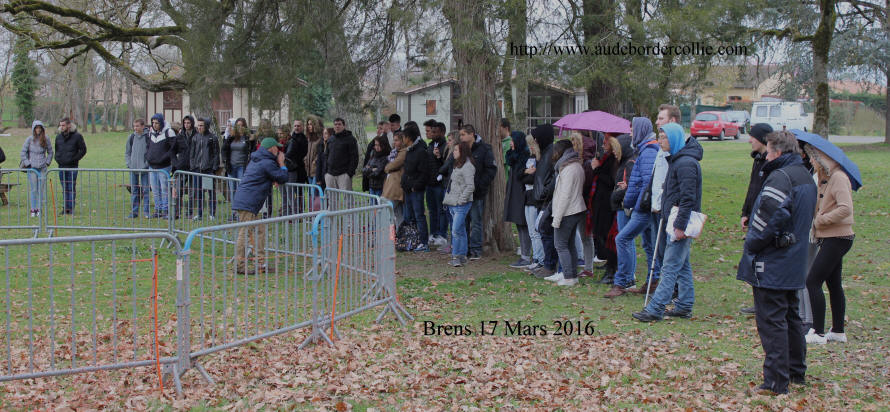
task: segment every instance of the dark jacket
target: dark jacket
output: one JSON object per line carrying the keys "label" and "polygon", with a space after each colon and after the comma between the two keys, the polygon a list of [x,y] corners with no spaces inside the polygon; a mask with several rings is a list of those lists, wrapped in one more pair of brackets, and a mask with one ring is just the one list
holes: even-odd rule
{"label": "dark jacket", "polygon": [[161,114],[155,114],[151,119],[160,121],[160,129],[157,131],[152,128],[149,128],[148,148],[146,154],[146,160],[150,167],[157,169],[171,166],[172,150],[175,140],[176,135],[174,131],[167,126]]}
{"label": "dark jacket", "polygon": [[[233,155],[238,155],[232,152],[232,143],[234,140],[234,136],[230,136],[224,139],[221,150],[222,161],[228,175],[232,173],[233,167],[231,160]],[[256,146],[254,142],[242,136],[241,139],[247,139],[242,153],[239,153],[249,159],[244,163],[245,168],[248,162],[249,163],[250,154],[255,150]]]}
{"label": "dark jacket", "polygon": [[741,217],[750,217],[754,202],[760,192],[763,182],[763,178],[761,171],[766,162],[764,153],[752,151],[751,156],[753,158],[753,162],[747,193],[742,209]]}
{"label": "dark jacket", "polygon": [[509,168],[509,174],[504,202],[504,221],[513,223],[522,226],[527,224],[524,211],[525,203],[525,184],[523,180],[526,163],[530,154],[525,139],[525,135],[521,132],[515,131],[510,134],[513,142],[513,149],[508,150],[505,157]]}
{"label": "dark jacket", "polygon": [[334,138],[330,136],[328,142],[322,140],[319,144],[317,154],[317,159],[315,160],[316,166],[316,184],[320,185],[324,189],[326,186],[324,177],[327,172],[327,167],[328,151],[330,146],[329,141]]}
{"label": "dark jacket", "polygon": [[208,174],[214,174],[220,163],[220,147],[217,135],[207,132],[205,134],[195,133],[191,138],[189,146],[189,162],[192,171]]}
{"label": "dark jacket", "polygon": [[696,138],[689,138],[684,146],[675,154],[667,157],[669,167],[664,186],[664,192],[661,210],[666,213],[670,213],[672,206],[679,206],[678,214],[674,223],[674,228],[685,231],[690,215],[692,211],[701,212],[702,186],[702,176],[699,162],[703,156],[703,150]]}
{"label": "dark jacket", "polygon": [[72,123],[68,132],[57,134],[54,147],[55,155],[55,160],[60,168],[77,168],[80,160],[85,156],[87,150],[83,136],[78,132]]}
{"label": "dark jacket", "polygon": [[[430,169],[428,186],[442,186],[447,181],[443,178],[442,180],[437,180],[438,172],[446,162],[446,154],[447,140],[444,136],[431,140],[428,146],[428,153],[430,161]],[[434,150],[437,146],[439,150],[439,154],[438,158],[434,153]]]}
{"label": "dark jacket", "polygon": [[350,130],[345,130],[336,134],[330,138],[327,144],[326,154],[327,158],[325,164],[327,168],[326,173],[336,176],[346,173],[351,177],[355,174],[359,159],[358,143]]}
{"label": "dark jacket", "polygon": [[375,143],[373,138],[368,143],[366,150],[364,154],[362,166],[362,191],[366,192],[370,189],[368,177],[367,173],[364,172],[366,167],[372,158],[374,154],[374,147]]}
{"label": "dark jacket", "polygon": [[386,177],[385,168],[388,163],[388,158],[389,153],[378,152],[372,152],[370,159],[363,169],[363,177],[367,178],[369,189],[382,190],[383,188]]}
{"label": "dark jacket", "polygon": [[[183,127],[178,135],[174,138],[172,147],[171,148],[171,161],[172,171],[182,170],[183,171],[192,171],[190,155],[190,148],[193,136],[198,132],[193,127],[189,132]],[[184,118],[191,118],[191,116],[187,116]],[[195,124],[193,120],[192,124]]]}
{"label": "dark jacket", "polygon": [[600,166],[594,170],[593,182],[590,187],[585,187],[582,191],[588,214],[588,219],[585,228],[585,233],[606,239],[615,219],[615,213],[612,208],[611,199],[616,182],[615,175],[619,164],[613,152],[609,152],[598,159]]}
{"label": "dark jacket", "polygon": [[495,162],[492,149],[490,145],[483,142],[481,137],[477,135],[471,149],[474,162],[475,171],[474,186],[474,194],[473,199],[477,200],[485,197],[497,173],[497,166]]}
{"label": "dark jacket", "polygon": [[308,182],[308,174],[304,159],[308,152],[308,140],[305,134],[301,133],[292,133],[291,137],[285,150],[285,163],[288,169],[289,177],[289,182],[294,183],[304,183]]}
{"label": "dark jacket", "polygon": [[647,189],[652,178],[653,169],[659,149],[658,142],[653,140],[648,143],[644,143],[641,150],[636,158],[633,169],[629,175],[628,184],[623,203],[625,208],[633,207],[635,211],[641,211],[640,206],[643,191]]}
{"label": "dark jacket", "polygon": [[428,152],[428,148],[422,137],[418,137],[416,141],[407,149],[406,159],[404,165],[401,186],[405,193],[420,191],[425,190],[431,172],[430,167],[430,158]]}
{"label": "dark jacket", "polygon": [[615,179],[616,187],[613,189],[610,202],[612,210],[617,211],[624,209],[623,201],[627,190],[618,188],[616,183],[623,182],[627,183],[635,166],[631,137],[627,133],[618,137],[622,150],[622,156],[618,163],[615,173]]}
{"label": "dark jacket", "polygon": [[[764,185],[753,205],[748,228],[745,238],[744,249],[737,274],[737,279],[744,281],[755,287],[782,290],[797,290],[805,287],[807,273],[808,245],[807,241],[817,202],[817,188],[811,176],[805,167],[799,155],[789,153],[763,165]],[[779,248],[776,242],[777,237],[787,233],[793,233],[797,241],[787,247]]]}
{"label": "dark jacket", "polygon": [[536,127],[532,132],[534,138],[539,147],[541,155],[537,165],[534,180],[534,197],[539,208],[543,209],[548,204],[552,198],[555,182],[553,162],[551,158],[553,154],[553,143],[554,137],[552,124],[544,124]]}
{"label": "dark jacket", "polygon": [[282,184],[287,182],[287,170],[281,168],[278,164],[276,156],[264,148],[260,148],[253,153],[237,188],[232,203],[232,210],[238,210],[247,211],[255,214],[259,212],[266,200],[270,195],[273,181]]}

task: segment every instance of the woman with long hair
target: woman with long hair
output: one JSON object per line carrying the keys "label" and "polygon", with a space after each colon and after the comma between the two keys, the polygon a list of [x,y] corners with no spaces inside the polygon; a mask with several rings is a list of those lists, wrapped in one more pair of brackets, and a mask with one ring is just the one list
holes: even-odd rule
{"label": "woman with long hair", "polygon": [[319,146],[323,140],[323,135],[322,137],[324,126],[320,119],[310,117],[306,121],[306,132],[308,143],[308,148],[305,163],[308,168],[308,175],[311,183],[314,184],[316,182],[317,170],[317,162]]}
{"label": "woman with long hair", "polygon": [[384,182],[386,178],[385,168],[388,163],[388,158],[391,152],[391,149],[387,137],[385,133],[376,137],[372,141],[372,149],[370,153],[370,157],[363,169],[363,176],[367,177],[369,188],[369,194],[380,196],[383,191]]}
{"label": "woman with long hair", "polygon": [[584,174],[580,155],[573,150],[571,140],[561,140],[555,143],[552,158],[556,175],[555,187],[551,206],[552,226],[555,230],[554,239],[554,244],[562,270],[544,279],[556,282],[561,286],[573,286],[578,284],[578,251],[576,241],[576,235],[578,228],[584,221],[586,210],[582,193],[583,189]]}
{"label": "woman with long hair", "polygon": [[475,168],[472,159],[470,143],[462,142],[452,148],[452,155],[454,159],[453,167],[442,204],[447,206],[452,217],[452,241],[451,250],[452,258],[450,264],[454,267],[462,266],[467,263],[468,241],[467,236],[466,219],[473,202]]}
{"label": "woman with long hair", "polygon": [[[46,136],[45,128],[43,124],[39,119],[32,122],[32,134],[25,141],[21,150],[20,157],[21,160],[20,165],[22,169],[36,169],[41,175],[45,173],[53,158],[53,150]],[[41,202],[39,186],[39,174],[29,172],[27,174],[29,182],[29,191],[30,213],[31,218],[40,216],[40,208]]]}
{"label": "woman with long hair", "polygon": [[526,161],[522,174],[521,180],[524,185],[525,193],[524,213],[532,246],[532,257],[531,264],[526,267],[527,270],[534,270],[543,266],[544,252],[542,240],[535,223],[539,212],[534,196],[534,191],[533,189],[537,163],[541,155],[539,146],[532,135],[528,134],[525,138],[529,151],[530,155]]}
{"label": "woman with long hair", "polygon": [[[840,342],[847,342],[844,329],[845,305],[846,301],[842,284],[842,267],[843,257],[851,249],[855,235],[852,228],[854,221],[851,181],[838,163],[811,145],[807,145],[805,149],[818,179],[818,197],[812,232],[819,247],[806,281],[813,315],[813,324],[806,337],[807,344],[824,344],[829,341]],[[822,286],[823,282],[827,285],[831,302],[832,326],[826,334],[824,327],[826,306]]]}
{"label": "woman with long hair", "polygon": [[611,196],[616,184],[616,173],[621,146],[616,138],[608,135],[604,138],[603,153],[599,158],[591,160],[590,165],[594,173],[593,182],[586,193],[587,209],[587,216],[585,228],[585,233],[593,235],[595,249],[598,254],[606,259],[605,274],[599,283],[612,285],[617,267],[617,254],[613,239],[618,234],[615,212],[612,208],[611,201]]}
{"label": "woman with long hair", "polygon": [[316,161],[315,159],[316,167],[316,183],[324,189],[326,186],[324,176],[327,170],[326,160],[328,156],[327,149],[328,151],[328,141],[335,133],[334,128],[323,128],[322,138],[318,143],[316,150]]}
{"label": "woman with long hair", "polygon": [[[228,138],[224,140],[221,151],[227,177],[237,179],[241,178],[248,162],[250,154],[253,150],[252,142],[249,139],[249,130],[245,127],[236,122]],[[232,199],[238,184],[236,181],[230,181],[228,199]]]}

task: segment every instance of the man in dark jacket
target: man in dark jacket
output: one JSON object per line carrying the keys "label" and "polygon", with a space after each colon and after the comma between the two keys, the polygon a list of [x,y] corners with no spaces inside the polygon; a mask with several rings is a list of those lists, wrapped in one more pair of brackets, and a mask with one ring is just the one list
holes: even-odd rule
{"label": "man in dark jacket", "polygon": [[755,318],[765,355],[763,366],[764,383],[757,390],[779,394],[787,393],[789,382],[805,384],[805,366],[806,348],[804,332],[798,310],[799,303],[797,291],[805,287],[808,250],[807,241],[817,202],[817,188],[810,174],[804,166],[799,154],[797,141],[793,134],[784,131],[771,133],[766,136],[767,147],[766,162],[762,168],[764,181],[763,186],[752,207],[752,213],[739,266],[737,278],[752,285],[756,311]]}
{"label": "man in dark jacket", "polygon": [[[275,138],[267,137],[261,141],[260,148],[251,154],[250,160],[233,197],[232,210],[237,212],[239,222],[250,222],[255,220],[264,203],[271,193],[273,183],[283,184],[287,182],[288,176],[288,170],[285,165],[284,152],[280,149],[284,146],[277,142]],[[235,255],[236,269],[238,273],[252,273],[268,271],[264,263],[266,227],[262,225],[245,226],[239,227],[236,243]],[[248,247],[252,250],[255,259],[251,264],[247,264]]]}
{"label": "man in dark jacket", "polygon": [[151,218],[166,218],[168,210],[168,181],[171,169],[171,154],[176,134],[166,123],[162,114],[158,113],[152,116],[146,155],[146,160],[150,169],[158,171],[150,173],[150,184],[155,206],[155,212]]}
{"label": "man in dark jacket", "polygon": [[341,118],[334,119],[334,135],[327,144],[326,155],[327,153],[325,180],[327,188],[346,190],[352,190],[352,183],[351,179],[355,172],[359,161],[359,152],[357,141],[351,131],[345,129],[345,121]]}
{"label": "man in dark jacket", "polygon": [[[79,162],[86,154],[87,150],[83,136],[76,131],[76,126],[72,124],[68,118],[62,118],[59,123],[59,132],[55,139],[55,160],[60,168],[70,169],[74,169],[78,168]],[[76,195],[76,183],[78,171],[74,170],[60,172],[60,180],[64,196],[64,208],[59,214],[73,214],[75,205]]]}
{"label": "man in dark jacket", "polygon": [[[363,171],[373,157],[374,153],[375,139],[382,136],[386,137],[386,121],[381,121],[377,123],[376,133],[375,137],[369,140],[362,162],[362,169]],[[362,191],[367,193],[370,189],[370,181],[368,176],[363,173],[362,176]]]}
{"label": "man in dark jacket", "polygon": [[[295,120],[293,123],[291,137],[288,141],[285,151],[285,161],[288,168],[288,183],[294,183],[303,184],[308,183],[308,173],[304,159],[308,152],[308,139],[303,130],[303,125],[301,120]],[[286,186],[281,186],[281,191],[285,214],[300,213],[303,211],[303,191],[299,189]]]}
{"label": "man in dark jacket", "polygon": [[401,183],[405,196],[405,203],[404,220],[416,224],[421,242],[414,251],[423,252],[428,251],[428,230],[426,217],[424,211],[424,199],[426,187],[430,177],[430,158],[428,154],[427,146],[420,134],[420,129],[414,121],[405,123],[403,131],[409,141],[414,142],[407,148]]}
{"label": "man in dark jacket", "polygon": [[438,180],[438,170],[444,165],[447,142],[445,135],[446,131],[444,123],[434,121],[430,127],[429,138],[428,156],[430,160],[430,165],[428,173],[429,181],[426,190],[426,196],[427,206],[429,210],[431,243],[440,246],[445,245],[448,225],[447,213],[443,205],[445,193],[445,180]]}
{"label": "man in dark jacket", "polygon": [[[691,238],[687,237],[685,232],[693,211],[701,212],[702,178],[700,163],[703,153],[702,147],[695,138],[686,138],[682,127],[674,122],[660,127],[659,143],[662,149],[670,153],[667,159],[669,166],[665,183],[661,210],[668,214],[672,213],[672,208],[676,206],[678,210],[672,228],[667,228],[668,218],[659,230],[671,230],[674,240],[670,240],[663,236],[657,247],[665,249],[661,270],[661,279],[649,303],[643,311],[634,313],[633,317],[643,322],[659,321],[665,316],[687,318],[691,317],[694,298],[693,272],[690,263]],[[674,309],[665,311],[665,306],[671,302],[675,286],[678,286],[678,297]]]}
{"label": "man in dark jacket", "polygon": [[[209,121],[200,117],[197,121],[197,132],[193,134],[189,143],[189,162],[192,172],[209,175],[214,175],[220,163],[220,146],[217,136],[210,131],[208,127]],[[214,182],[213,178],[193,177],[190,188],[190,197],[189,208],[194,220],[200,220],[203,215],[203,206],[204,192],[209,190],[209,219],[213,220],[216,213],[216,193],[214,189]],[[193,211],[197,204],[197,214]]]}
{"label": "man in dark jacket", "polygon": [[[176,171],[191,172],[189,149],[192,138],[196,132],[194,118],[190,115],[186,115],[182,120],[182,128],[173,140],[171,148],[171,175],[175,174]],[[185,202],[185,194],[188,188],[192,186],[190,182],[193,178],[189,175],[180,175],[173,183],[174,210],[175,218],[178,219]],[[189,208],[189,215],[193,212],[193,206]]]}
{"label": "man in dark jacket", "polygon": [[387,132],[390,145],[392,146],[394,145],[393,138],[395,133],[402,131],[401,123],[401,119],[399,115],[394,113],[389,116],[388,121],[388,132]]}
{"label": "man in dark jacket", "polygon": [[491,184],[496,176],[497,170],[491,146],[483,141],[482,137],[475,133],[475,128],[469,124],[464,124],[460,130],[460,141],[465,142],[472,145],[472,155],[475,168],[473,202],[469,215],[470,234],[469,239],[469,260],[480,260],[482,256],[483,232],[482,221],[486,197]]}
{"label": "man in dark jacket", "polygon": [[524,268],[532,264],[532,243],[529,226],[527,224],[525,213],[525,185],[522,180],[525,175],[525,167],[530,154],[526,141],[526,135],[520,131],[511,131],[511,126],[509,120],[501,117],[498,129],[499,135],[508,137],[510,139],[504,151],[504,157],[506,161],[505,170],[508,176],[506,180],[506,189],[504,201],[504,221],[515,224],[519,237],[521,254],[518,260],[509,265],[514,268]]}
{"label": "man in dark jacket", "polygon": [[[748,230],[749,219],[752,207],[762,187],[763,178],[761,172],[763,166],[766,162],[765,158],[766,154],[766,135],[774,130],[769,124],[763,123],[759,123],[751,126],[749,141],[752,147],[751,156],[753,160],[749,183],[745,200],[742,209],[740,224],[743,230]],[[741,308],[740,312],[746,314],[754,314],[756,309],[753,306]]]}
{"label": "man in dark jacket", "polygon": [[554,234],[549,215],[550,205],[555,187],[554,164],[552,159],[553,151],[554,130],[552,124],[545,124],[535,127],[531,133],[540,150],[541,155],[535,171],[533,189],[533,195],[538,207],[542,212],[540,221],[535,229],[539,231],[544,249],[544,260],[541,267],[533,270],[532,274],[539,278],[543,278],[553,275],[557,268],[557,255],[554,242]]}

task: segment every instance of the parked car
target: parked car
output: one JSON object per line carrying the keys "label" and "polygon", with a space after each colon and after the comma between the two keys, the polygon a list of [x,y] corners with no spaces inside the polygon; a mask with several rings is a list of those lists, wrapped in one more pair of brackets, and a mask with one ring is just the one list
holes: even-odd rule
{"label": "parked car", "polygon": [[691,125],[690,131],[691,135],[697,138],[705,135],[710,140],[716,137],[722,140],[728,136],[738,139],[740,133],[738,124],[731,122],[725,112],[711,111],[705,111],[697,114]]}
{"label": "parked car", "polygon": [[771,125],[774,130],[793,129],[798,129],[807,131],[812,129],[813,118],[812,114],[806,113],[803,104],[799,102],[767,101],[762,101],[753,103],[751,121],[752,124],[763,123],[767,123]]}
{"label": "parked car", "polygon": [[750,119],[751,117],[749,112],[745,110],[731,110],[725,112],[730,121],[731,121],[738,125],[740,130],[739,133],[744,134],[748,132],[750,127]]}

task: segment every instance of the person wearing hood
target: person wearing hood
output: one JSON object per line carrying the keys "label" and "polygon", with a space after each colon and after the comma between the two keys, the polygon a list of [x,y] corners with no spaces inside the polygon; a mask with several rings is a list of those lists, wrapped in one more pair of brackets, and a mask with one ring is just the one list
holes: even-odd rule
{"label": "person wearing hood", "polygon": [[525,175],[526,164],[530,156],[524,133],[517,131],[510,132],[510,125],[508,120],[502,117],[499,129],[501,134],[508,133],[510,140],[505,153],[509,174],[504,202],[504,221],[515,224],[518,232],[520,244],[520,258],[509,266],[514,268],[524,268],[532,263],[532,242],[525,215],[525,185],[522,180]]}
{"label": "person wearing hood", "polygon": [[22,147],[20,155],[20,167],[24,169],[35,169],[40,173],[27,173],[29,185],[29,191],[30,217],[38,217],[40,213],[41,200],[40,195],[39,175],[43,175],[53,160],[53,150],[49,143],[43,123],[39,120],[34,120],[31,125],[32,133],[25,141]]}
{"label": "person wearing hood", "polygon": [[[283,147],[274,137],[266,137],[260,143],[260,147],[251,154],[249,162],[239,185],[233,197],[232,210],[236,212],[240,223],[255,221],[266,200],[271,196],[273,183],[286,184],[288,177],[288,171],[285,165],[285,159]],[[250,273],[265,272],[267,268],[264,262],[265,250],[266,224],[255,226],[241,226],[238,231],[234,255],[237,273]],[[252,250],[255,258],[250,265],[247,261],[248,248]]]}
{"label": "person wearing hood", "polygon": [[[126,166],[130,169],[138,170],[147,169],[147,164],[145,158],[148,142],[148,129],[145,125],[145,120],[140,118],[133,121],[133,133],[130,134],[126,143],[125,156]],[[148,196],[150,184],[149,179],[149,174],[145,172],[130,172],[131,213],[128,218],[139,218],[140,204],[143,211],[143,216],[148,219],[150,203]]]}
{"label": "person wearing hood", "polygon": [[[807,241],[817,204],[817,188],[801,158],[797,141],[793,133],[782,131],[766,135],[767,152],[762,170],[764,181],[758,196],[753,205],[749,226],[745,236],[743,255],[738,266],[737,278],[750,284],[753,290],[756,325],[765,354],[763,365],[763,383],[756,390],[773,394],[783,394],[788,392],[789,383],[805,384],[806,364],[806,344],[800,316],[798,291],[806,285]],[[663,279],[668,276],[665,269]]]}
{"label": "person wearing hood", "polygon": [[562,140],[556,143],[552,155],[556,175],[552,203],[552,220],[551,225],[555,230],[555,248],[563,271],[544,278],[561,286],[573,286],[578,284],[578,250],[576,242],[576,235],[578,228],[584,220],[587,212],[583,197],[583,188],[584,174],[580,155],[574,151],[570,140]]}
{"label": "person wearing hood", "polygon": [[[749,142],[752,148],[751,155],[753,162],[746,196],[742,208],[740,223],[741,229],[747,231],[748,227],[750,214],[754,202],[759,194],[762,187],[763,178],[761,173],[763,166],[766,162],[765,158],[766,154],[766,135],[774,130],[768,123],[758,123],[751,127],[749,135]],[[740,312],[744,314],[754,314],[756,309],[752,306],[740,308]]]}
{"label": "person wearing hood", "polygon": [[[72,124],[68,118],[63,118],[59,123],[59,132],[55,139],[55,159],[59,167],[65,169],[74,169],[78,168],[79,162],[86,154],[87,150],[83,136],[76,131],[76,126]],[[64,210],[59,214],[73,214],[75,209],[77,170],[60,171],[60,182],[62,187],[64,198]]]}
{"label": "person wearing hood", "polygon": [[[213,175],[220,163],[220,148],[219,141],[216,135],[210,131],[208,126],[210,122],[203,118],[198,118],[196,125],[196,132],[191,137],[189,144],[189,164],[193,173]],[[192,178],[192,184],[189,189],[190,195],[189,210],[194,220],[202,220],[204,205],[204,192],[209,190],[209,219],[213,220],[216,213],[216,193],[213,187],[213,179]],[[197,206],[197,213],[195,213],[195,206]]]}
{"label": "person wearing hood", "polygon": [[[618,213],[619,217],[630,215],[615,239],[618,264],[612,288],[605,297],[617,297],[629,291],[637,291],[630,289],[635,285],[636,261],[636,251],[633,239],[642,234],[642,243],[647,259],[647,269],[651,268],[654,257],[654,246],[657,224],[651,212],[651,204],[643,205],[643,192],[651,191],[649,187],[656,158],[659,148],[656,136],[652,129],[652,122],[646,117],[634,117],[632,121],[632,136],[635,148],[635,162],[628,179],[621,210]],[[652,277],[652,286],[657,284],[659,276],[656,271]],[[644,294],[650,286],[644,283],[640,289]]]}
{"label": "person wearing hood", "polygon": [[[583,131],[579,132],[573,132],[570,137],[572,141],[574,150],[579,153],[582,159],[582,165],[585,173],[584,190],[588,189],[592,186],[595,176],[593,168],[590,167],[590,163],[597,157],[598,151],[597,142],[603,143],[603,134],[598,131]],[[581,246],[582,251],[578,254],[583,257],[584,265],[584,269],[579,275],[579,277],[594,277],[594,264],[605,262],[598,257],[593,234],[586,231],[586,224],[581,226],[576,240]]]}
{"label": "person wearing hood", "polygon": [[557,267],[557,254],[554,244],[554,233],[552,225],[552,201],[555,182],[553,151],[554,132],[552,124],[544,124],[536,127],[531,132],[540,152],[540,160],[536,167],[533,185],[533,197],[540,211],[536,221],[536,228],[540,235],[543,248],[544,257],[541,267],[534,268],[530,273],[539,278],[545,278],[555,274]]}
{"label": "person wearing hood", "polygon": [[[701,212],[702,176],[700,163],[703,153],[702,147],[695,138],[685,139],[683,127],[675,123],[669,123],[660,127],[659,143],[662,149],[670,153],[667,159],[669,164],[667,176],[665,180],[663,200],[660,210],[670,214],[673,207],[677,207],[678,211],[672,227],[668,228],[666,219],[659,230],[673,232],[675,240],[669,240],[667,236],[663,236],[659,246],[664,245],[664,255],[661,270],[661,280],[656,288],[651,300],[643,311],[634,313],[633,317],[642,322],[648,322],[660,320],[665,316],[685,318],[691,317],[694,301],[693,275],[690,260],[691,239],[684,234],[692,212]],[[673,309],[665,311],[665,306],[671,302],[675,286],[678,286],[678,297]]]}
{"label": "person wearing hood", "polygon": [[162,114],[158,113],[152,116],[148,139],[148,144],[146,154],[146,161],[150,169],[159,171],[150,173],[150,184],[155,206],[155,211],[150,218],[166,218],[168,211],[168,184],[172,163],[172,150],[175,143],[176,134],[167,124]]}
{"label": "person wearing hood", "polygon": [[[191,115],[187,115],[181,120],[182,127],[177,133],[173,141],[171,149],[171,175],[178,171],[191,172],[189,150],[192,138],[196,133],[195,124],[195,120]],[[174,203],[174,217],[178,219],[185,201],[184,197],[187,190],[191,186],[190,181],[194,178],[185,174],[175,180],[173,191]],[[190,216],[194,206],[190,204],[189,211]]]}
{"label": "person wearing hood", "polygon": [[325,173],[324,177],[327,188],[345,190],[349,191],[352,190],[352,177],[356,171],[359,161],[359,151],[357,141],[351,131],[345,129],[345,120],[338,118],[334,120],[334,134],[326,144],[325,152],[327,156],[325,163]]}
{"label": "person wearing hood", "polygon": [[426,216],[424,210],[424,202],[426,185],[429,180],[431,162],[426,145],[416,122],[410,121],[405,124],[403,132],[410,142],[408,146],[403,171],[401,185],[405,195],[404,220],[415,223],[417,227],[420,243],[413,251],[424,252],[429,250],[429,234]]}
{"label": "person wearing hood", "polygon": [[473,125],[463,124],[460,130],[460,141],[471,144],[471,152],[475,169],[473,203],[470,209],[469,260],[480,260],[482,256],[483,232],[483,214],[485,207],[485,198],[497,172],[497,168],[491,146],[483,141],[482,137],[477,134]]}

